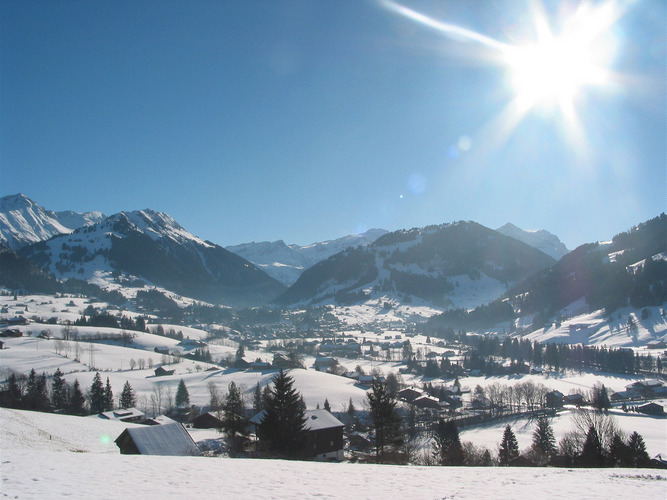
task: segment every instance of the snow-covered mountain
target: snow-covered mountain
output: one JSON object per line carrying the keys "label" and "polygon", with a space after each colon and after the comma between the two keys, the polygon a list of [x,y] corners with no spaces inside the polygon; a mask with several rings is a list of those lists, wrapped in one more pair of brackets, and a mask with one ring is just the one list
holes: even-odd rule
{"label": "snow-covered mountain", "polygon": [[542,251],[556,260],[559,260],[570,251],[565,246],[557,236],[545,230],[526,231],[510,223],[508,223],[495,230],[507,236],[514,238]]}
{"label": "snow-covered mountain", "polygon": [[470,308],[495,300],[505,292],[510,284],[515,283],[537,270],[547,268],[555,262],[551,257],[526,244],[473,222],[467,221],[388,233],[366,247],[351,247],[320,262],[305,271],[293,286],[277,299],[280,304],[325,303],[348,305],[363,303],[369,300],[395,302],[427,303],[440,307],[457,307]]}
{"label": "snow-covered mountain", "polygon": [[45,209],[22,194],[0,197],[0,243],[11,249],[16,250],[27,245],[51,238],[56,235],[69,233],[78,228],[101,222],[106,216],[100,212],[77,213],[72,211],[60,212],[55,212]]}
{"label": "snow-covered mountain", "polygon": [[295,282],[304,270],[325,259],[349,247],[364,246],[371,244],[381,236],[388,232],[382,229],[370,229],[364,233],[347,236],[327,241],[314,243],[304,246],[293,244],[287,244],[281,240],[270,242],[255,242],[225,247],[230,251],[239,255],[260,267],[268,274],[282,283],[288,286]]}
{"label": "snow-covered mountain", "polygon": [[147,209],[139,211],[123,212],[110,216],[100,223],[78,229],[72,233],[64,234],[22,248],[20,252],[40,268],[53,274],[60,279],[77,278],[98,283],[103,286],[125,279],[131,281],[138,279],[188,297],[229,305],[254,305],[269,301],[284,290],[283,286],[251,263],[219,246],[192,235],[167,214]]}

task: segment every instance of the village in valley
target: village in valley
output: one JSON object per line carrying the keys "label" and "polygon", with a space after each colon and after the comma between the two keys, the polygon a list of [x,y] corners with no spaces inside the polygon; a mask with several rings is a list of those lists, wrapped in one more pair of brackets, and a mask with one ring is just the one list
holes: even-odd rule
{"label": "village in valley", "polygon": [[[580,429],[582,414],[600,412],[619,436],[641,435],[646,457],[645,466],[664,467],[667,389],[663,373],[666,348],[664,341],[650,341],[635,349],[586,346],[570,349],[500,332],[483,336],[461,332],[428,333],[409,320],[409,311],[388,308],[371,323],[350,323],[351,316],[367,319],[365,308],[322,308],[285,313],[265,312],[271,319],[256,319],[256,327],[241,326],[241,318],[223,325],[197,323],[192,326],[172,324],[153,314],[140,314],[74,294],[19,296],[9,293],[0,297],[3,325],[0,339],[3,388],[0,397],[1,406],[89,416],[80,418],[119,421],[128,426],[108,441],[122,454],[199,455],[218,457],[298,458],[307,460],[432,465],[449,461],[442,448],[444,426],[453,424],[463,454],[459,465],[489,465],[502,463],[501,442],[508,427],[515,438],[514,465],[577,465],[581,452],[567,447],[569,440],[582,445],[588,429]],[[301,433],[299,444],[271,447],[272,439],[260,428],[273,399],[290,396],[301,418],[296,421]],[[548,422],[552,438],[547,458],[535,451],[534,433],[538,422]],[[663,311],[654,307],[633,334],[666,329]],[[565,321],[557,328],[569,332],[599,328],[592,316]],[[53,400],[56,377],[65,389],[61,400]],[[83,399],[74,410],[71,403],[75,383]],[[389,413],[379,418],[377,399],[389,405]],[[276,378],[290,385],[282,395],[276,392]],[[95,384],[102,390],[99,402],[95,402]],[[378,418],[388,421],[378,428]]]}

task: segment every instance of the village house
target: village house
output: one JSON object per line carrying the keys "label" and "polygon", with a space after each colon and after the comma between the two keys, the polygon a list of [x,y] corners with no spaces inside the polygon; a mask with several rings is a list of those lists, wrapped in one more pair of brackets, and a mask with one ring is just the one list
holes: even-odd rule
{"label": "village house", "polygon": [[154,370],[154,372],[156,377],[172,375],[174,374],[175,370],[168,370],[164,369],[161,365]]}
{"label": "village house", "polygon": [[159,425],[141,427],[127,428],[116,438],[115,442],[122,454],[162,455],[175,456],[202,456],[201,452],[183,425],[179,423]]}
{"label": "village house", "polygon": [[637,381],[626,386],[626,391],[636,391],[646,398],[661,397],[667,395],[667,391],[662,381],[655,379],[647,379],[645,380]]}
{"label": "village house", "polygon": [[665,415],[665,411],[663,406],[659,404],[651,402],[640,406],[637,409],[638,412],[648,415],[663,416]]}
{"label": "village house", "polygon": [[145,419],[145,414],[139,410],[135,408],[127,408],[104,412],[98,414],[99,418],[111,420],[118,420],[124,422],[139,422]]}
{"label": "village house", "polygon": [[344,438],[343,436],[344,424],[327,411],[323,409],[318,410],[309,410],[305,412],[306,422],[305,426],[306,432],[306,438],[305,457],[309,459],[321,461],[343,461]]}
{"label": "village house", "polygon": [[205,412],[192,419],[191,423],[193,428],[208,429],[221,429],[223,425],[222,421],[215,413],[209,412]]}

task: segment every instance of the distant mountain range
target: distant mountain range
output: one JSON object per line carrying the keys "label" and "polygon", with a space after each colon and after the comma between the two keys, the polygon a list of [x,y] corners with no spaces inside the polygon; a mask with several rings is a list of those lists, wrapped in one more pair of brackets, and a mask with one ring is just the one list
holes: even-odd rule
{"label": "distant mountain range", "polygon": [[78,213],[70,211],[60,212],[53,212],[38,205],[22,194],[0,197],[0,243],[9,248],[15,250],[27,245],[48,239],[56,235],[69,233],[79,228],[101,222],[107,217],[100,212],[94,212]]}
{"label": "distant mountain range", "polygon": [[192,235],[168,215],[148,209],[105,216],[100,213],[54,212],[44,209],[23,195],[0,198],[0,285],[19,290],[53,290],[68,279],[68,291],[88,284],[103,292],[131,298],[141,290],[156,287],[184,297],[236,307],[272,304],[283,307],[330,304],[346,306],[362,304],[383,308],[408,303],[442,310],[455,309],[465,311],[506,297],[503,313],[510,302],[516,310],[547,316],[575,300],[585,297],[589,304],[601,307],[618,307],[631,300],[637,304],[658,302],[665,294],[664,263],[667,256],[664,215],[638,226],[635,231],[615,236],[612,244],[589,244],[569,253],[557,237],[545,231],[524,231],[508,223],[496,231],[471,221],[466,221],[391,232],[379,229],[307,246],[289,245],[282,241],[243,244],[225,248]]}
{"label": "distant mountain range", "polygon": [[558,237],[545,230],[529,231],[523,230],[510,223],[508,223],[495,230],[500,233],[523,242],[539,250],[557,260],[559,260],[570,251],[565,246]]}
{"label": "distant mountain range", "polygon": [[401,302],[417,299],[441,307],[461,306],[472,307],[497,298],[512,284],[541,269],[549,267],[555,260],[537,249],[474,222],[464,221],[455,223],[387,233],[366,247],[349,248],[307,269],[292,287],[277,299],[279,304],[292,305],[305,303],[316,304],[325,303],[350,304],[373,299]]}
{"label": "distant mountain range", "polygon": [[288,286],[292,285],[304,271],[318,262],[324,260],[337,253],[349,247],[364,246],[371,244],[381,236],[388,232],[382,229],[371,229],[362,234],[351,235],[328,241],[315,243],[305,246],[301,246],[294,244],[287,244],[283,241],[250,243],[225,247],[230,251],[239,255],[259,266],[268,274],[282,283]]}

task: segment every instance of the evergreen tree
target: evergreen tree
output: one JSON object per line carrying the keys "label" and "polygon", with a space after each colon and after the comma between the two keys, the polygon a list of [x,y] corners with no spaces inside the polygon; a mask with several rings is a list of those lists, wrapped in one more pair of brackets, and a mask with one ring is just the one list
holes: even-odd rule
{"label": "evergreen tree", "polygon": [[331,408],[327,398],[325,398],[325,402],[324,403],[323,408],[329,412],[331,412]]}
{"label": "evergreen tree", "polygon": [[581,454],[581,464],[586,467],[600,467],[604,465],[604,450],[599,435],[594,426],[590,426],[588,430]]}
{"label": "evergreen tree", "polygon": [[23,396],[22,392],[21,387],[18,382],[18,379],[15,373],[12,372],[8,378],[7,385],[8,400],[7,401],[9,408],[20,408],[22,404],[22,400]]}
{"label": "evergreen tree", "polygon": [[243,449],[246,439],[246,422],[243,413],[244,407],[241,392],[233,381],[228,385],[228,393],[223,406],[223,410],[222,429],[226,432],[229,442],[231,455],[235,455]]}
{"label": "evergreen tree", "polygon": [[176,407],[186,407],[190,405],[189,393],[187,388],[183,379],[180,379],[177,389],[175,399],[175,403]]}
{"label": "evergreen tree", "polygon": [[69,399],[69,408],[68,413],[75,415],[83,415],[85,412],[84,406],[85,402],[85,398],[80,388],[80,383],[79,385],[78,379],[75,379],[72,390],[71,395]]}
{"label": "evergreen tree", "polygon": [[132,408],[136,406],[136,397],[132,387],[127,380],[125,383],[119,399],[119,404],[120,408],[126,409],[128,408]]}
{"label": "evergreen tree", "polygon": [[458,429],[454,421],[445,421],[440,418],[435,435],[435,459],[442,465],[464,465],[465,459],[465,454],[460,439]]}
{"label": "evergreen tree", "polygon": [[24,406],[28,409],[38,411],[49,411],[51,407],[48,392],[45,373],[37,377],[35,370],[31,369],[28,379],[24,401]]}
{"label": "evergreen tree", "polygon": [[630,467],[646,467],[650,461],[650,458],[646,450],[646,447],[642,436],[635,431],[631,435],[628,442]]}
{"label": "evergreen tree", "polygon": [[403,441],[400,430],[400,417],[396,411],[396,399],[388,389],[386,384],[375,380],[371,386],[371,390],[367,395],[369,406],[375,432],[376,461],[383,462],[387,461],[386,449],[400,445]]}
{"label": "evergreen tree", "polygon": [[68,405],[67,385],[63,377],[63,373],[58,367],[53,376],[51,392],[51,400],[54,410],[58,411],[62,411],[66,409]]}
{"label": "evergreen tree", "polygon": [[630,465],[630,448],[623,440],[620,434],[615,433],[610,444],[609,455],[610,465],[615,466],[626,467]]}
{"label": "evergreen tree", "polygon": [[356,409],[353,403],[352,398],[350,398],[349,401],[346,414],[347,412],[346,426],[348,431],[352,429],[356,415]]}
{"label": "evergreen tree", "polygon": [[253,410],[254,414],[259,413],[263,408],[263,401],[261,388],[259,382],[257,382],[253,395]]}
{"label": "evergreen tree", "polygon": [[556,443],[553,430],[547,417],[539,417],[537,423],[537,425],[533,433],[532,440],[532,448],[536,462],[540,465],[546,465],[551,457],[556,453]]}
{"label": "evergreen tree", "polygon": [[104,391],[104,411],[112,411],[114,408],[113,392],[110,383],[109,378],[107,377],[105,386]]}
{"label": "evergreen tree", "polygon": [[104,396],[104,387],[99,372],[96,372],[93,381],[91,385],[89,397],[90,401],[90,410],[91,414],[96,414],[100,413],[104,411],[104,405],[105,401]]}
{"label": "evergreen tree", "polygon": [[611,404],[608,393],[604,385],[605,384],[597,384],[593,387],[592,392],[591,403],[593,407],[600,411],[607,410],[611,408]]}
{"label": "evergreen tree", "polygon": [[511,425],[507,425],[504,431],[503,438],[500,445],[499,454],[499,465],[507,466],[513,464],[519,457],[519,446],[515,435],[510,426]]}
{"label": "evergreen tree", "polygon": [[302,406],[302,397],[293,387],[294,380],[281,369],[279,373],[273,378],[273,386],[270,390],[265,402],[265,415],[257,431],[260,441],[265,448],[287,456],[297,456],[301,451],[305,442],[305,412]]}

